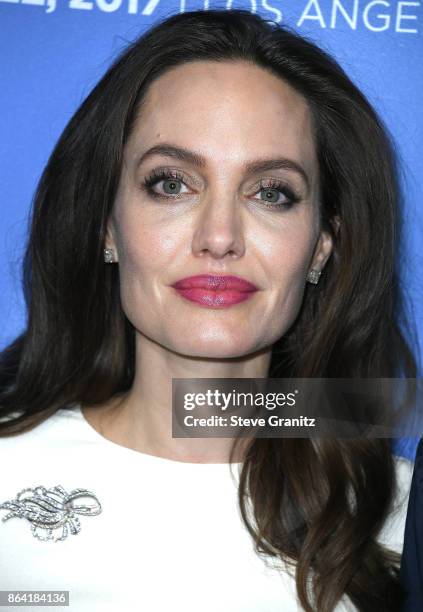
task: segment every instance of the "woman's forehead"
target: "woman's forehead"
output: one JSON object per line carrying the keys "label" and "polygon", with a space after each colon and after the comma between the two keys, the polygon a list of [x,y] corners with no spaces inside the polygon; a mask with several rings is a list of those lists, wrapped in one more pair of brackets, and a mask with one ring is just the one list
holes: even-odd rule
{"label": "woman's forehead", "polygon": [[245,62],[208,62],[198,61],[175,67],[160,76],[149,86],[130,139],[138,151],[141,144],[145,148],[162,142],[178,142],[196,150],[204,151],[204,156],[220,161],[230,160],[234,161],[274,155],[289,155],[310,168],[316,163],[310,110],[305,99],[283,80],[256,65]]}

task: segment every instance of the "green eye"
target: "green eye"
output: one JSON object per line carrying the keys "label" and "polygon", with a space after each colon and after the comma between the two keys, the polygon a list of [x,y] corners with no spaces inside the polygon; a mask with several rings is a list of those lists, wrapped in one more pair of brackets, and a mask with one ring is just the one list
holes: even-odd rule
{"label": "green eye", "polygon": [[280,192],[276,189],[263,188],[259,193],[264,194],[264,197],[267,198],[266,201],[271,203],[275,203],[277,202],[279,198]]}
{"label": "green eye", "polygon": [[178,194],[181,188],[180,181],[173,179],[166,179],[168,180],[163,180],[163,189],[166,193],[173,194]]}
{"label": "green eye", "polygon": [[281,209],[286,210],[290,208],[300,201],[300,196],[296,195],[284,182],[276,180],[272,180],[261,183],[259,191],[261,203],[271,209]]}
{"label": "green eye", "polygon": [[[150,175],[146,177],[143,184],[145,189],[152,198],[177,199],[171,196],[176,196],[183,195],[182,187],[185,183],[184,177],[179,172],[172,170],[172,171],[162,169],[158,170],[154,170]],[[163,193],[156,192],[153,188],[158,183],[162,183],[161,189]]]}

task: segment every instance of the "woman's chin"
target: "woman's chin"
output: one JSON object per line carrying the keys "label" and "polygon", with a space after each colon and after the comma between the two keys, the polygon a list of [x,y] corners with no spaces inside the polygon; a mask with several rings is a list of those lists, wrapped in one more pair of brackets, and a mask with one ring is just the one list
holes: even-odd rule
{"label": "woman's chin", "polygon": [[188,356],[200,358],[221,359],[231,359],[246,357],[254,352],[258,349],[257,343],[251,339],[243,338],[233,338],[229,337],[225,338],[218,337],[214,338],[206,338],[199,337],[188,340],[185,338],[174,345],[174,350],[179,353]]}

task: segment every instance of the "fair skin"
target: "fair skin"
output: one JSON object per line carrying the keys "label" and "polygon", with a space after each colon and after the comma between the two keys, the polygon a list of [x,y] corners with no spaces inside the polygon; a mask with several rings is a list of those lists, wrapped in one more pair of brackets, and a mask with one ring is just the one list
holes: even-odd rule
{"label": "fair skin", "polygon": [[[107,439],[138,451],[179,461],[210,463],[228,462],[231,438],[171,438],[172,378],[240,378],[267,377],[272,346],[293,324],[301,306],[309,269],[323,270],[333,248],[331,236],[319,227],[319,177],[309,109],[303,97],[280,79],[257,66],[244,62],[198,62],[174,67],[152,82],[124,152],[124,162],[116,200],[109,222],[105,247],[113,249],[120,274],[122,307],[136,334],[136,375],[131,391],[101,407],[84,407],[84,416]],[[221,310],[187,301],[170,285],[184,277],[207,273],[238,275],[260,288],[250,299]],[[162,152],[141,158],[151,147],[165,143],[195,152],[204,159],[200,167],[191,160],[176,158]],[[299,164],[307,176],[286,167],[256,171],[246,170],[246,162],[286,158]],[[160,179],[150,189],[165,198],[153,198],[143,186],[144,179],[157,169],[175,170],[182,179]],[[289,204],[289,196],[276,189],[259,186],[269,180],[282,181],[300,200],[291,206],[275,207],[274,203]],[[242,461],[242,453],[234,458]]]}

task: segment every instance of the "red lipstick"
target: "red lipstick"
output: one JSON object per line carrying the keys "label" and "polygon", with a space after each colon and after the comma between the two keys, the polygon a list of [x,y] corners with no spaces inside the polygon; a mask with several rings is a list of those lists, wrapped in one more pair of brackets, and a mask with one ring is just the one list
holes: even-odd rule
{"label": "red lipstick", "polygon": [[182,297],[186,299],[204,306],[218,308],[225,308],[248,299],[259,289],[255,285],[244,279],[236,276],[226,275],[217,275],[203,274],[181,279],[172,285]]}

